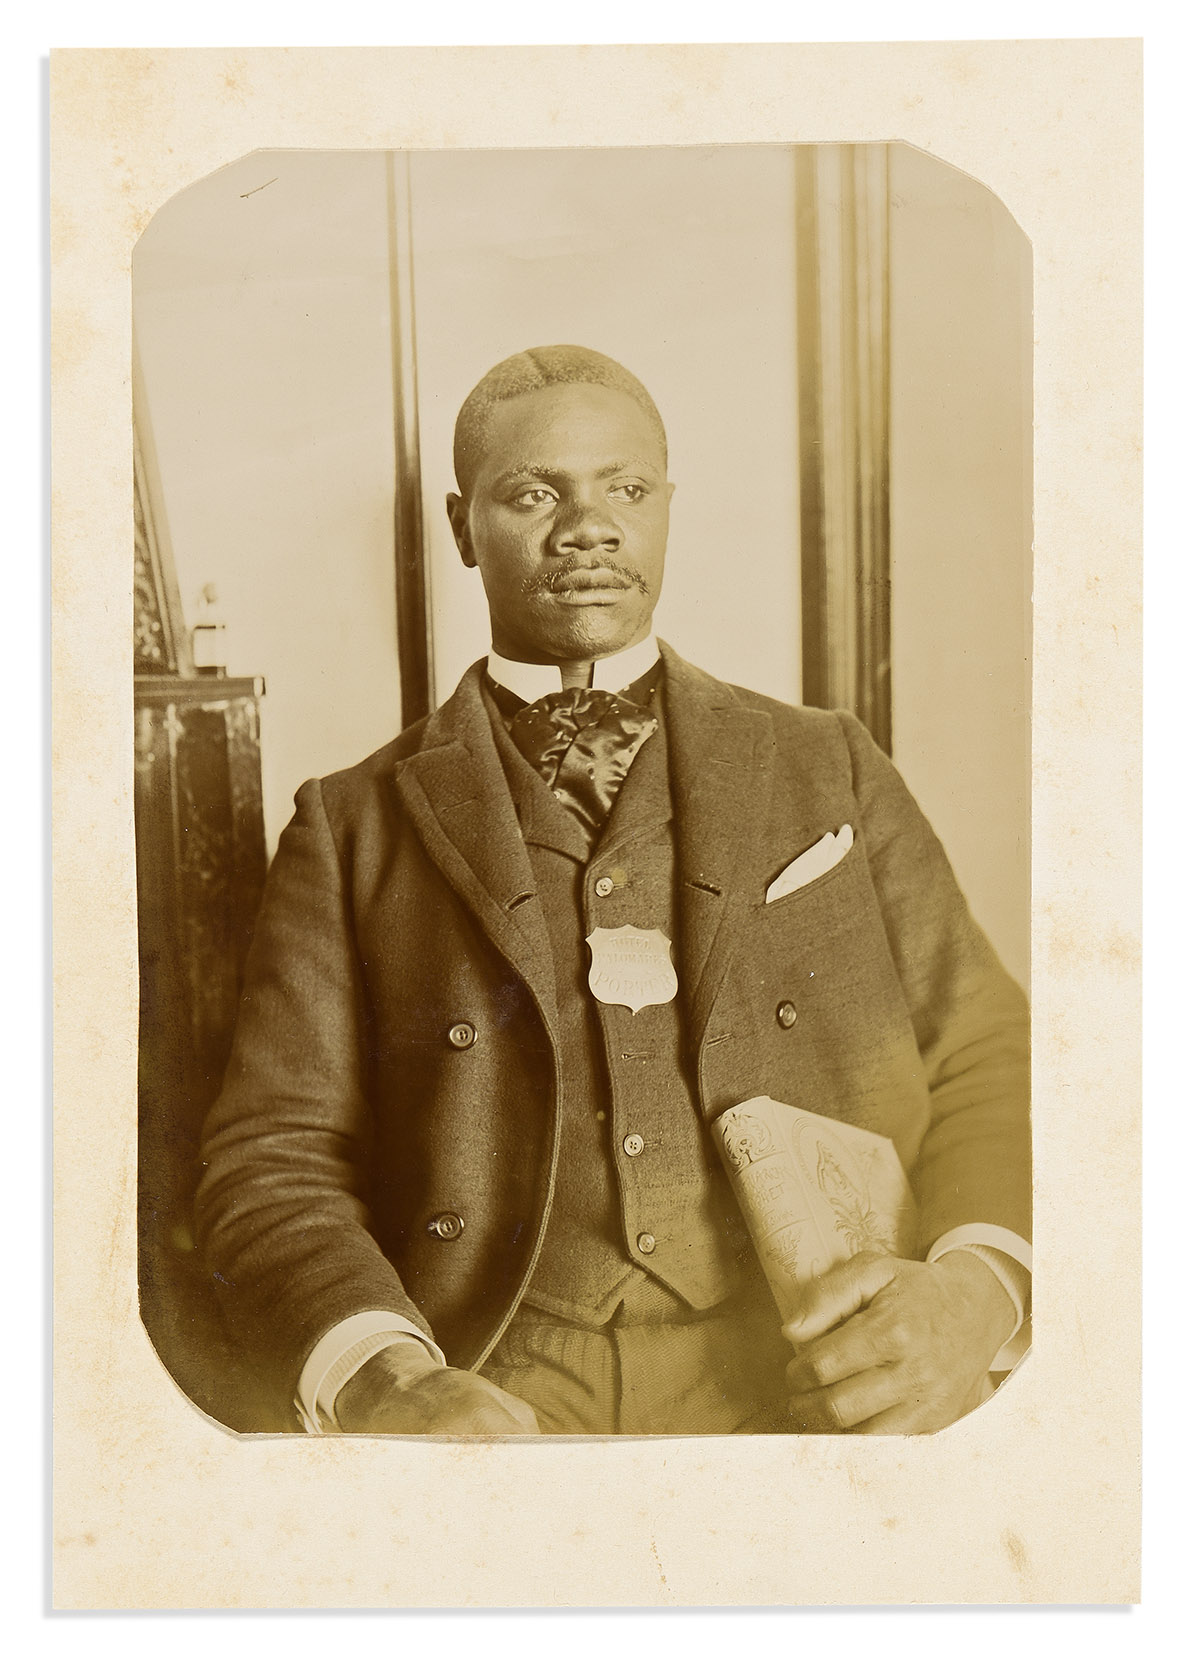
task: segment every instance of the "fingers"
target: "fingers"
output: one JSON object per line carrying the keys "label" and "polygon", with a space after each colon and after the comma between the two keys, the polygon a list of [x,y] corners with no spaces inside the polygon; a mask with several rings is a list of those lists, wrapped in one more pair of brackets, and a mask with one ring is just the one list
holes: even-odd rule
{"label": "fingers", "polygon": [[797,1350],[787,1369],[791,1411],[798,1428],[814,1433],[916,1434],[940,1430],[976,1407],[990,1387],[985,1368],[996,1350],[992,1314],[985,1300],[972,1299],[970,1278],[941,1271],[941,1266],[910,1262],[875,1254],[861,1254],[810,1285],[798,1314],[782,1328]]}
{"label": "fingers", "polygon": [[440,1369],[440,1365],[418,1340],[406,1338],[377,1353],[361,1365],[341,1387],[334,1404],[334,1418],[342,1430],[369,1431],[377,1427],[382,1417],[385,1429],[397,1399],[423,1376]]}
{"label": "fingers", "polygon": [[896,1368],[880,1367],[863,1372],[830,1387],[793,1395],[789,1403],[789,1411],[796,1430],[811,1434],[837,1434],[858,1429],[899,1406],[903,1400],[903,1384]]}
{"label": "fingers", "polygon": [[882,1435],[925,1434],[941,1426],[927,1425],[920,1422],[920,1412],[909,1403],[903,1403],[861,1422],[856,1427],[856,1434]]}
{"label": "fingers", "polygon": [[351,1399],[348,1412],[342,1413],[342,1394],[338,1394],[340,1428],[364,1434],[449,1435],[514,1435],[539,1434],[540,1428],[529,1405],[475,1374],[438,1365],[405,1384],[363,1402]]}
{"label": "fingers", "polygon": [[885,1411],[859,1423],[856,1433],[875,1435],[930,1434],[948,1427],[979,1403],[952,1403],[935,1394],[912,1397]]}
{"label": "fingers", "polygon": [[788,1409],[798,1429],[814,1433],[833,1434],[852,1430],[860,1434],[923,1434],[943,1429],[973,1410],[992,1392],[989,1379],[960,1395],[947,1391],[942,1384],[903,1364],[890,1364],[848,1375],[836,1383],[817,1388],[799,1387],[805,1371],[793,1364],[787,1375],[791,1394]]}
{"label": "fingers", "polygon": [[511,1436],[538,1432],[536,1424],[530,1427],[527,1422],[495,1404],[482,1404],[474,1407],[464,1415],[461,1411],[443,1416],[431,1426],[431,1431],[457,1435]]}
{"label": "fingers", "polygon": [[440,1373],[422,1380],[418,1388],[425,1397],[426,1420],[422,1428],[428,1433],[509,1435],[539,1433],[539,1427],[532,1409],[525,1403],[479,1375],[455,1369],[443,1369]]}
{"label": "fingers", "polygon": [[876,1317],[873,1310],[859,1314],[827,1334],[802,1345],[786,1370],[788,1383],[794,1395],[828,1387],[854,1375],[903,1359],[892,1341],[891,1322]]}
{"label": "fingers", "polygon": [[529,1434],[541,1434],[541,1428],[534,1409],[526,1403],[519,1403],[520,1412],[516,1414],[522,1433]]}
{"label": "fingers", "polygon": [[511,1423],[509,1433],[540,1434],[540,1427],[533,1409],[528,1403],[504,1390],[493,1382],[476,1375],[477,1381],[495,1400],[496,1407],[508,1416]]}
{"label": "fingers", "polygon": [[784,1336],[796,1345],[820,1336],[856,1313],[894,1279],[898,1262],[896,1258],[876,1253],[859,1253],[848,1261],[838,1265],[806,1287],[801,1295],[796,1312],[783,1328]]}

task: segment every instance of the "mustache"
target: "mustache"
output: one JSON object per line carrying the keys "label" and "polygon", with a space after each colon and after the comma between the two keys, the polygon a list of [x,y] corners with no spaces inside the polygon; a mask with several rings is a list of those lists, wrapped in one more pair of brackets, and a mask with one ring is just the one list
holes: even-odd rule
{"label": "mustache", "polygon": [[547,571],[540,572],[526,580],[522,591],[527,594],[552,593],[598,585],[575,582],[571,580],[581,574],[600,572],[617,580],[613,586],[634,587],[649,597],[649,586],[643,574],[634,566],[610,558],[592,559],[566,559]]}

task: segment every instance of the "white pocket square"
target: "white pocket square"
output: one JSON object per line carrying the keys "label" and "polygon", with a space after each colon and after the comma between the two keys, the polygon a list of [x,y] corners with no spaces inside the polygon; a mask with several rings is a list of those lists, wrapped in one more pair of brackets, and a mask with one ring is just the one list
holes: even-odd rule
{"label": "white pocket square", "polygon": [[798,856],[776,877],[766,890],[766,903],[769,904],[807,885],[830,870],[845,857],[853,844],[853,829],[846,823],[836,834],[829,832],[816,843]]}

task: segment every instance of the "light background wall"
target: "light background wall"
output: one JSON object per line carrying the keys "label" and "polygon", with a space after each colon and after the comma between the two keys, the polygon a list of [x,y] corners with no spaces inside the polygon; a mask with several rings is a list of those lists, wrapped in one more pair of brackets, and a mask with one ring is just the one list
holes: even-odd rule
{"label": "light background wall", "polygon": [[1032,261],[1029,241],[997,198],[966,175],[909,146],[895,145],[891,153],[891,510],[893,579],[894,759],[943,840],[965,893],[1009,970],[1029,987],[1031,755],[1030,730],[1032,545]]}
{"label": "light background wall", "polygon": [[[656,626],[681,651],[718,675],[793,702],[801,695],[795,223],[792,150],[786,147],[663,150],[434,152],[409,157],[422,478],[431,573],[436,691],[442,699],[488,641],[478,575],[461,568],[444,517],[454,413],[480,373],[507,353],[532,344],[574,340],[613,354],[644,379],[664,413],[675,485],[668,577]],[[258,152],[200,182],[160,210],[136,249],[134,320],[186,621],[194,622],[202,585],[215,582],[229,626],[229,672],[266,676],[263,732],[266,827],[272,849],[302,779],[353,763],[399,727],[392,536],[393,440],[384,157],[375,153]],[[892,503],[895,759],[944,841],[974,909],[1014,974],[1028,980],[1028,707],[1031,326],[1029,246],[1001,204],[974,181],[912,148],[892,147]]]}
{"label": "light background wall", "polygon": [[392,398],[384,157],[360,153],[259,152],[202,180],[161,208],[135,248],[135,330],[163,491],[157,507],[174,551],[186,624],[195,623],[203,585],[215,583],[228,632],[227,668],[231,674],[265,676],[262,722],[265,818],[272,850],[300,782],[354,762],[395,735],[400,719],[394,587]]}
{"label": "light background wall", "polygon": [[641,378],[660,407],[668,435],[674,493],[669,562],[655,627],[665,639],[718,675],[794,702],[800,697],[798,429],[796,363],[794,159],[787,146],[668,150],[440,152],[410,158],[422,468],[433,585],[438,697],[446,695],[489,637],[478,575],[461,567],[444,515],[454,418],[466,394],[489,366],[524,347],[563,342],[587,345],[613,356]]}

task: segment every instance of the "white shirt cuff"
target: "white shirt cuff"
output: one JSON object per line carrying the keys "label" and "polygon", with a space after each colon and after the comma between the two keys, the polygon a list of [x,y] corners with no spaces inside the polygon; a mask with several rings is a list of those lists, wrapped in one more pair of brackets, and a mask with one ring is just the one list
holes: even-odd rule
{"label": "white shirt cuff", "polygon": [[368,1359],[393,1343],[417,1340],[440,1365],[446,1366],[445,1356],[434,1342],[414,1324],[393,1311],[364,1311],[345,1319],[326,1332],[310,1352],[301,1373],[294,1400],[305,1430],[308,1434],[320,1434],[337,1428],[332,1408],[338,1392]]}
{"label": "white shirt cuff", "polygon": [[1010,1372],[1027,1352],[1030,1343],[1029,1292],[1032,1269],[1032,1248],[1028,1241],[1011,1231],[995,1225],[980,1223],[959,1226],[940,1237],[929,1250],[926,1261],[932,1262],[954,1250],[967,1250],[986,1264],[1007,1291],[1014,1305],[1015,1326],[994,1359],[989,1370],[993,1372]]}

